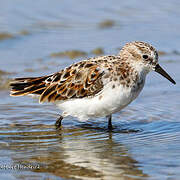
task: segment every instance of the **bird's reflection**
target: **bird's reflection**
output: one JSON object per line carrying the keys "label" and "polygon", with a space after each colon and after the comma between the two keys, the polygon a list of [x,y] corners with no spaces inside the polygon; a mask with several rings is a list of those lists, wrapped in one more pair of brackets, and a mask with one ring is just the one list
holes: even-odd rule
{"label": "bird's reflection", "polygon": [[[124,178],[133,179],[137,179],[137,177],[147,177],[147,175],[143,173],[143,171],[138,168],[138,162],[132,158],[127,149],[124,145],[119,143],[114,140],[114,136],[119,133],[113,132],[104,131],[104,129],[92,127],[94,125],[89,125],[93,128],[87,128],[88,124],[80,126],[76,126],[73,128],[64,128],[57,130],[52,126],[48,126],[42,127],[42,125],[33,127],[36,131],[26,132],[21,129],[21,133],[17,133],[12,136],[12,133],[6,134],[6,138],[3,140],[8,140],[8,149],[11,150],[11,158],[15,164],[21,164],[26,163],[37,164],[41,165],[39,169],[35,169],[29,170],[33,172],[49,173],[59,177],[73,179],[78,178],[107,179],[119,179]],[[18,175],[16,173],[16,178]]]}

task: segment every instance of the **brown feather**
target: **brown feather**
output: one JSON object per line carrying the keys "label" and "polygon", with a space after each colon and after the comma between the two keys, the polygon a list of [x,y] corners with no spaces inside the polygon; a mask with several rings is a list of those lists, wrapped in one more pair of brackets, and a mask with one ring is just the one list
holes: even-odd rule
{"label": "brown feather", "polygon": [[97,62],[98,61],[89,61],[82,61],[78,63],[74,64],[67,68],[51,75],[40,77],[18,78],[12,81],[10,85],[12,86],[11,95],[14,96],[21,96],[31,94],[36,94],[40,95],[39,102],[43,103],[43,102],[47,101],[50,102],[54,102],[58,100],[64,100],[74,98],[82,98],[88,96],[92,96],[101,91],[103,87],[103,83],[101,79],[104,74],[104,72],[100,67]]}

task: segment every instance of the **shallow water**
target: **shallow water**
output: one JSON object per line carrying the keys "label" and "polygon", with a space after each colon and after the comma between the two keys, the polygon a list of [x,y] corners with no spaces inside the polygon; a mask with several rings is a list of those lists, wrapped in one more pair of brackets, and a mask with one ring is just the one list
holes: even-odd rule
{"label": "shallow water", "polygon": [[[109,179],[135,180],[140,179],[169,179],[174,180],[180,178],[180,84],[180,60],[180,38],[179,34],[180,24],[180,4],[178,0],[167,1],[161,0],[143,1],[140,5],[138,0],[121,2],[116,0],[108,1],[56,1],[39,0],[35,4],[33,0],[26,1],[1,1],[0,13],[0,100],[0,179],[12,180],[17,179]],[[90,52],[96,48],[101,47],[106,54],[113,54],[118,52],[118,48],[122,47],[127,41],[140,40],[149,42],[166,54],[160,56],[160,63],[177,82],[175,86],[154,72],[148,75],[145,87],[136,101],[119,113],[113,115],[113,124],[115,128],[112,132],[107,132],[107,121],[103,118],[83,122],[79,122],[74,118],[69,117],[64,120],[62,130],[55,130],[54,123],[60,112],[55,106],[50,104],[38,105],[37,100],[26,97],[13,98],[9,96],[9,90],[7,86],[8,79],[13,77],[42,75],[54,72],[83,58],[81,56],[71,60],[67,57],[50,57],[52,53],[76,50],[86,52],[86,57],[94,56]],[[106,20],[113,22],[106,26]],[[138,132],[126,132],[133,130]]]}

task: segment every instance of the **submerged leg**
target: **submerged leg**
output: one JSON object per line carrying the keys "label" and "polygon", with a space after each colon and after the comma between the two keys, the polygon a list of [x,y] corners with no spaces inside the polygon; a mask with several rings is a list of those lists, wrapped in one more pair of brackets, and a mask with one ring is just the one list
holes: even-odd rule
{"label": "submerged leg", "polygon": [[60,128],[61,127],[61,123],[63,119],[63,116],[61,114],[60,117],[57,119],[55,124],[56,128]]}
{"label": "submerged leg", "polygon": [[108,119],[108,129],[111,130],[113,129],[112,124],[112,115],[111,114],[105,117],[109,118]]}

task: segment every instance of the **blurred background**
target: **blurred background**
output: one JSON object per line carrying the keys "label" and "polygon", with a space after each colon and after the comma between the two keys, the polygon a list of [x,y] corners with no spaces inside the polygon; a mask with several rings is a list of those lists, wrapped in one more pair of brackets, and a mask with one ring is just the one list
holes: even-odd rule
{"label": "blurred background", "polygon": [[[174,180],[180,178],[180,91],[180,60],[180,1],[176,0],[143,1],[133,0],[120,1],[116,0],[107,1],[67,0],[36,0],[12,0],[0,1],[0,120],[0,179],[34,179],[114,179],[132,180],[141,179],[163,179]],[[154,72],[148,75],[145,87],[137,100],[122,111],[113,116],[114,131],[110,133],[106,130],[107,124],[105,118],[95,119],[82,123],[71,117],[64,119],[62,130],[55,130],[54,123],[60,112],[54,105],[48,104],[39,105],[37,100],[26,97],[13,98],[9,96],[9,80],[15,77],[38,76],[53,73],[75,62],[89,57],[102,55],[117,54],[122,46],[126,43],[134,40],[150,42],[159,52],[159,60],[161,65],[173,78],[178,84],[174,85]],[[24,169],[11,169],[19,164],[24,166],[32,165],[32,168]],[[122,133],[122,129],[134,129],[139,131],[135,133]],[[5,165],[10,168],[3,168]]]}

